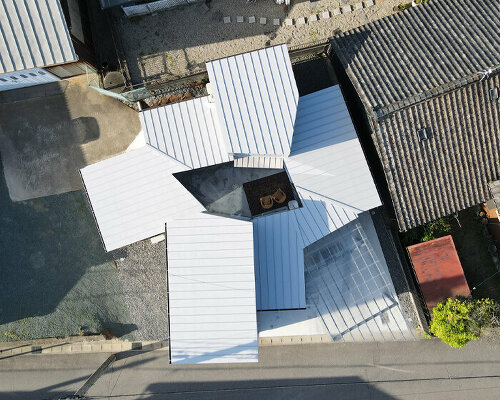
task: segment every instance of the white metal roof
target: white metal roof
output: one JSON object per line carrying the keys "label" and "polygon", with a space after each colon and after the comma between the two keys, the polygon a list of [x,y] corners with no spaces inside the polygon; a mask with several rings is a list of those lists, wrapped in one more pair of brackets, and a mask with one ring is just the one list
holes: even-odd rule
{"label": "white metal roof", "polygon": [[254,249],[255,263],[256,297],[257,310],[273,310],[305,308],[304,260],[303,251],[304,245],[295,214],[291,212],[283,212],[253,219],[254,231]]}
{"label": "white metal roof", "polygon": [[294,77],[286,45],[280,45],[205,63],[208,73],[218,114],[221,122],[221,127],[228,151],[235,154],[274,154],[287,156],[290,151],[298,99],[298,91]]}
{"label": "white metal roof", "polygon": [[140,118],[147,143],[164,153],[191,168],[198,168],[229,161],[229,156],[224,144],[221,134],[217,115],[214,104],[210,102],[208,96],[146,110],[140,113]]}
{"label": "white metal roof", "polygon": [[299,188],[303,188],[344,205],[363,211],[379,206],[381,202],[350,116],[339,86],[333,86],[305,96],[300,97],[297,114],[291,152],[286,164],[295,186]]}
{"label": "white metal roof", "polygon": [[170,342],[171,362],[177,364],[217,363],[236,362],[257,362],[258,354],[252,222],[245,221],[206,214],[192,214],[189,218],[177,220],[167,223],[167,240]]}
{"label": "white metal roof", "polygon": [[83,168],[81,173],[106,250],[110,251],[164,232],[166,222],[183,215],[200,213],[204,208],[171,174],[186,170],[186,168],[148,145],[143,147]]}
{"label": "white metal roof", "polygon": [[38,0],[34,1],[4,0],[0,2],[0,73],[4,73],[76,61],[77,57],[72,44],[61,6],[58,0]]}

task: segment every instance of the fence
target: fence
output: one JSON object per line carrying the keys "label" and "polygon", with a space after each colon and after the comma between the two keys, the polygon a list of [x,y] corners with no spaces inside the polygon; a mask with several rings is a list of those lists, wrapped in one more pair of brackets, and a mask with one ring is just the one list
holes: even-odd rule
{"label": "fence", "polygon": [[88,66],[86,66],[86,70],[87,80],[88,86],[100,93],[116,99],[130,103],[134,103],[140,100],[146,99],[152,97],[152,93],[145,87],[142,87],[124,92],[120,93],[117,93],[103,88],[101,82],[100,76],[95,70]]}
{"label": "fence", "polygon": [[203,0],[158,0],[149,3],[127,6],[122,6],[122,9],[127,17],[134,17],[139,16],[146,15],[174,8],[176,7],[188,5],[200,2]]}

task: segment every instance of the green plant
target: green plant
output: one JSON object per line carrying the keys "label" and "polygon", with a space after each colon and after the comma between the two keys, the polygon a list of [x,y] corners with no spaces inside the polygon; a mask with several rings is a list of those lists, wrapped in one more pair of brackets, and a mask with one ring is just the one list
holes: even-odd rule
{"label": "green plant", "polygon": [[399,3],[397,6],[397,10],[400,11],[402,11],[412,7],[412,4],[410,3]]}
{"label": "green plant", "polygon": [[451,231],[451,226],[448,220],[444,218],[441,218],[434,221],[427,223],[424,227],[424,234],[421,239],[422,243],[423,242],[431,240],[448,235]]}
{"label": "green plant", "polygon": [[432,318],[430,324],[430,332],[452,347],[459,348],[463,347],[471,340],[479,339],[482,333],[484,328],[494,324],[496,318],[497,306],[493,300],[489,299],[480,299],[476,300],[468,299],[449,299],[445,302],[439,303],[432,311]]}

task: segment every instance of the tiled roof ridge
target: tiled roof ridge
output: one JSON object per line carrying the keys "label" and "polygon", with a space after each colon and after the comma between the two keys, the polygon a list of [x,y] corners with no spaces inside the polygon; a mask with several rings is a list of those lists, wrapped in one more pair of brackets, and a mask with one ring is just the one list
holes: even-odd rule
{"label": "tiled roof ridge", "polygon": [[394,113],[410,107],[419,103],[454,91],[473,83],[487,79],[492,76],[500,73],[500,63],[485,70],[476,72],[472,74],[442,85],[434,87],[419,94],[411,96],[403,100],[395,102],[383,107],[377,108],[378,107],[372,108],[372,110],[377,119],[380,120]]}

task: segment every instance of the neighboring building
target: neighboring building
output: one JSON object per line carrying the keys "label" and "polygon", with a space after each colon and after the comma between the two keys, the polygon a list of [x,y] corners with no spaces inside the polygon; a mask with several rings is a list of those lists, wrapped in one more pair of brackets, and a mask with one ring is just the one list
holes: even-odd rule
{"label": "neighboring building", "polygon": [[[330,87],[303,97],[299,96],[286,46],[280,45],[207,63],[212,95],[143,111],[139,114],[146,143],[143,147],[83,168],[81,174],[105,248],[109,251],[161,234],[166,233],[171,363],[257,362],[257,334],[256,311],[306,309],[304,249],[335,232],[339,232],[337,244],[322,243],[310,257],[311,273],[322,287],[318,291],[331,290],[331,298],[316,301],[326,312],[337,301],[345,314],[336,314],[339,335],[386,340],[405,340],[408,331],[392,283],[359,224],[352,225],[359,215],[382,205],[339,86]],[[356,280],[342,283],[344,294],[333,294],[334,278],[326,275],[328,262],[347,260],[357,272]],[[394,326],[399,332],[388,339],[376,325],[375,318],[386,327]],[[370,323],[377,332],[370,336]],[[357,301],[363,301],[362,307],[355,307]],[[349,275],[338,279],[354,279]]]}
{"label": "neighboring building", "polygon": [[446,301],[448,298],[465,297],[470,297],[471,293],[468,285],[451,235],[417,244],[407,248],[411,260],[414,268],[429,312],[440,302]]}
{"label": "neighboring building", "polygon": [[485,201],[489,198],[488,183],[500,178],[500,17],[497,0],[474,0],[459,2],[452,0],[433,0],[341,34],[331,41],[335,59],[347,73],[349,80],[342,83],[354,86],[367,115],[373,140],[384,171],[400,229],[404,231]]}
{"label": "neighboring building", "polygon": [[93,59],[90,34],[80,11],[80,3],[76,0],[62,0],[63,7],[58,0],[21,1],[13,0],[6,0],[0,3],[0,91],[5,91],[54,82],[64,78],[85,73],[85,63],[92,63]]}

